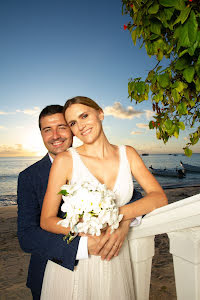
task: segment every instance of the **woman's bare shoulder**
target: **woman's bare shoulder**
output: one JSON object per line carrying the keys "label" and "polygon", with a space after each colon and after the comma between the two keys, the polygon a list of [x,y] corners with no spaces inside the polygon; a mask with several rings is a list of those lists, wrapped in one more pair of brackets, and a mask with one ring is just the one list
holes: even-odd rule
{"label": "woman's bare shoulder", "polygon": [[139,155],[137,151],[136,152],[135,148],[129,145],[125,145],[126,151],[128,156],[131,155]]}
{"label": "woman's bare shoulder", "polygon": [[68,151],[67,151],[57,154],[54,160],[54,164],[70,163],[72,161],[72,157],[70,152]]}
{"label": "woman's bare shoulder", "polygon": [[130,163],[132,162],[133,163],[138,163],[140,162],[141,164],[142,160],[140,156],[134,147],[127,145],[126,144],[126,149],[127,157]]}

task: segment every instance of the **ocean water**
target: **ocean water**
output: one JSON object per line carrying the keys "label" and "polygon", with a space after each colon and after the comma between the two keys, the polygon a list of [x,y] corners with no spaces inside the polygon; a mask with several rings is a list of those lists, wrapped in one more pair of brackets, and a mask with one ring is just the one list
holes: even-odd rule
{"label": "ocean water", "polygon": [[[0,157],[0,206],[16,205],[17,181],[18,176],[19,172],[20,172],[40,159],[40,157],[8,157],[6,158]],[[152,165],[155,168],[163,168],[172,169],[176,167],[180,167],[180,161],[196,166],[200,166],[200,154],[193,154],[191,158],[189,158],[184,155],[180,154],[176,155],[158,154],[151,154],[147,156],[142,156],[143,161],[148,168]],[[187,173],[185,178],[181,179],[173,177],[164,177],[156,176],[156,178],[159,182],[164,188],[188,186],[200,185],[200,173]],[[133,179],[135,187],[140,188],[136,181]]]}
{"label": "ocean water", "polygon": [[16,198],[17,190],[17,184],[18,174],[23,170],[34,163],[40,159],[40,157],[0,157],[0,206],[15,205],[17,197]]}

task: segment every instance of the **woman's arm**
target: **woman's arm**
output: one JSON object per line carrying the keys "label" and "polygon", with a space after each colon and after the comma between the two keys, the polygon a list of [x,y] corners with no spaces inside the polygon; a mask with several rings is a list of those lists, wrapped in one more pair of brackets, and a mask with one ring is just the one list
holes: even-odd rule
{"label": "woman's arm", "polygon": [[135,178],[138,183],[139,183],[146,193],[146,195],[142,198],[137,201],[127,205],[120,207],[120,211],[124,216],[123,220],[128,220],[138,216],[140,216],[148,213],[155,209],[165,205],[167,205],[168,201],[166,196],[162,188],[153,175],[149,172],[141,158],[134,148],[127,146],[126,149],[127,153],[127,157],[129,161],[132,174]]}
{"label": "woman's arm", "polygon": [[48,184],[46,192],[43,203],[41,215],[40,220],[40,224],[41,228],[47,231],[52,232],[58,234],[68,234],[71,228],[66,228],[61,226],[56,223],[62,219],[57,217],[57,216],[61,201],[61,195],[58,194],[62,185],[66,184],[67,180],[71,179],[72,169],[72,160],[70,152],[65,152],[57,155],[52,165],[50,172]]}

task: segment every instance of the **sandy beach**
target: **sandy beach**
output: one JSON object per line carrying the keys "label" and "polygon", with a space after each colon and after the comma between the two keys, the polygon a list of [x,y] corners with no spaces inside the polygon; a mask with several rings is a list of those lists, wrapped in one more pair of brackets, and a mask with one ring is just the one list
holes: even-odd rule
{"label": "sandy beach", "polygon": [[[31,300],[32,298],[29,290],[25,284],[26,282],[27,272],[30,255],[23,252],[20,248],[17,237],[17,227],[16,223],[17,219],[17,206],[9,206],[5,207],[0,207],[0,286],[0,300]],[[175,300],[176,296],[173,267],[172,261],[172,257],[168,250],[169,246],[167,235],[163,233],[163,235],[156,236],[155,241],[156,248],[153,260],[150,294],[150,300]],[[165,190],[168,197],[169,203],[171,203],[200,193],[200,186],[196,187],[189,187],[169,189]]]}

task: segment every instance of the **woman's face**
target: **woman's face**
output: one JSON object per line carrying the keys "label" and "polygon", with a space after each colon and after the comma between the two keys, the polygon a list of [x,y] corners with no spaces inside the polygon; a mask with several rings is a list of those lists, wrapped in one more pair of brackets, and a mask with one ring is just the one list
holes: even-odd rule
{"label": "woman's face", "polygon": [[74,135],[80,139],[83,143],[89,144],[95,142],[102,132],[102,125],[101,121],[103,120],[104,116],[103,111],[100,110],[98,111],[88,106],[81,104],[73,104],[66,110],[65,114],[65,118]]}

